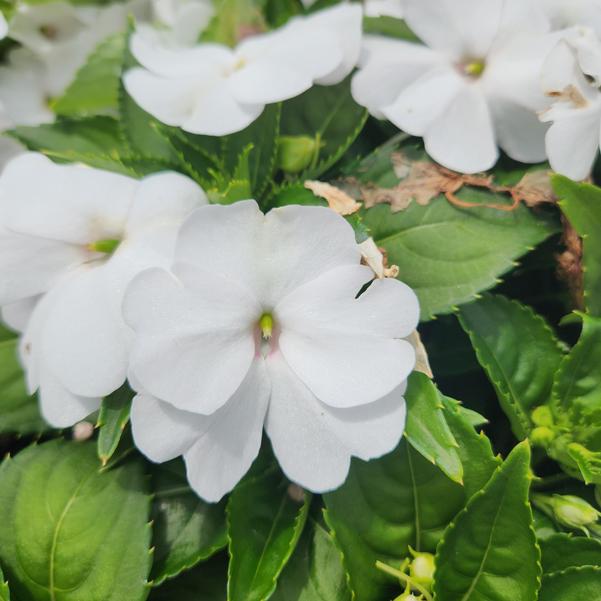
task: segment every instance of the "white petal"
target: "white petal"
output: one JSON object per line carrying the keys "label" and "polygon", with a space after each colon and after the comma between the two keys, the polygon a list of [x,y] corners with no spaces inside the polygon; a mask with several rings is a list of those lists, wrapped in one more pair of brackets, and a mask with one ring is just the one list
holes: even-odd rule
{"label": "white petal", "polygon": [[121,237],[126,216],[138,184],[133,178],[79,165],[57,165],[42,155],[34,153],[26,153],[15,158],[6,167],[0,179],[0,214],[4,226],[12,231],[77,244],[88,244],[95,241]]}
{"label": "white petal", "polygon": [[426,150],[430,156],[447,168],[464,173],[474,173],[487,170],[495,164],[498,154],[491,116],[485,98],[476,83],[464,87],[442,115],[432,123],[424,137]]}
{"label": "white petal", "polygon": [[186,265],[179,265],[178,272],[185,281],[184,285],[173,276],[160,269],[147,270],[135,278],[127,291],[123,308],[125,319],[137,332],[130,356],[131,369],[137,379],[147,391],[183,410],[205,414],[212,413],[225,404],[243,380],[255,355],[253,328],[261,313],[260,309],[236,283]]}
{"label": "white petal", "polygon": [[39,300],[39,296],[33,296],[35,297],[26,298],[17,302],[1,307],[0,310],[2,321],[12,329],[18,332],[24,332],[26,329],[32,314]]}
{"label": "white petal", "polygon": [[196,442],[184,455],[188,479],[192,487],[201,497],[210,502],[217,502],[227,493],[231,491],[248,470],[260,451],[263,427],[270,393],[270,384],[262,359],[254,362],[246,378],[226,405],[211,416],[204,418],[205,422]]}
{"label": "white petal", "polygon": [[349,469],[351,455],[366,459],[378,457],[394,449],[402,436],[405,420],[405,406],[401,390],[396,390],[387,397],[364,407],[348,409],[333,409],[319,402],[311,392],[293,373],[280,355],[269,356],[267,365],[272,382],[272,394],[266,422],[266,430],[277,458],[283,470],[290,479],[313,492],[323,492],[337,488],[344,482]]}
{"label": "white petal", "polygon": [[501,20],[503,0],[489,0],[485,2],[478,0],[405,0],[404,7],[405,19],[412,30],[429,46],[446,53],[458,61],[466,58],[479,59],[485,57],[497,33]]}

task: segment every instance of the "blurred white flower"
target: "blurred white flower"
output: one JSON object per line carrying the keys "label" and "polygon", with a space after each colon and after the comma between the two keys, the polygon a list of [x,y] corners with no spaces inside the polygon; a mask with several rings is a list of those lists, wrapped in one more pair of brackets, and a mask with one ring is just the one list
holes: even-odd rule
{"label": "blurred white flower", "polygon": [[601,34],[601,0],[538,0],[541,7],[550,20],[551,24],[554,29],[562,29],[573,26],[581,25],[593,28],[599,34]]}
{"label": "blurred white flower", "polygon": [[403,18],[404,14],[402,4],[404,0],[365,0],[364,4],[364,8],[366,16],[371,17],[389,16],[397,18]]}
{"label": "blurred white flower", "polygon": [[153,37],[147,29],[132,36],[131,51],[142,66],[125,73],[124,83],[128,92],[142,108],[164,123],[198,134],[225,135],[244,129],[260,115],[266,105],[299,95],[315,83],[332,84],[341,81],[352,69],[358,57],[361,34],[361,6],[343,4],[310,16],[294,18],[280,29],[246,38],[234,50],[222,44],[202,43],[190,48],[167,47],[158,32]]}
{"label": "blurred white flower", "polygon": [[327,208],[288,206],[263,215],[254,201],[242,201],[229,206],[212,205],[198,209],[183,225],[178,237],[172,270],[152,269],[138,275],[129,286],[124,301],[124,316],[135,332],[130,358],[130,381],[139,393],[132,404],[132,428],[137,447],[153,461],[163,462],[183,454],[191,487],[206,500],[217,501],[238,483],[257,455],[264,426],[282,469],[293,482],[316,492],[335,488],[345,480],[352,455],[367,460],[392,451],[402,435],[405,420],[404,383],[414,365],[415,353],[407,338],[417,326],[419,311],[417,299],[409,287],[394,279],[377,280],[357,299],[357,294],[373,277],[373,271],[362,265],[353,230],[344,219]]}
{"label": "blurred white flower", "polygon": [[193,209],[206,202],[204,192],[188,178],[174,173],[158,173],[139,180],[78,165],[56,165],[42,155],[28,152],[9,162],[0,178],[0,305],[6,306],[2,316],[24,332],[21,341],[21,357],[26,371],[28,387],[32,393],[39,388],[42,413],[51,426],[62,427],[72,425],[98,408],[101,398],[118,388],[125,381],[130,333],[121,316],[121,301],[126,284],[138,272],[151,266],[170,264],[177,230],[183,220]]}
{"label": "blurred white flower", "polygon": [[[152,0],[152,7],[155,20],[154,27],[161,32],[161,37],[166,45],[173,45],[190,46],[196,44],[199,40],[200,35],[208,25],[214,13],[213,3],[209,0]],[[145,27],[152,27],[148,25],[139,25],[137,31],[143,31]]]}
{"label": "blurred white flower", "polygon": [[544,66],[542,79],[544,91],[553,101],[551,107],[541,113],[541,120],[552,123],[546,136],[547,152],[551,166],[556,171],[576,180],[585,179],[589,174],[599,149],[601,132],[601,44],[592,29],[579,27],[574,29],[553,49]]}
{"label": "blurred white flower", "polygon": [[405,0],[404,16],[407,23],[426,45],[379,37],[367,36],[359,71],[353,78],[353,94],[356,101],[368,108],[373,115],[387,119],[406,132],[424,138],[426,149],[433,158],[448,168],[468,174],[492,168],[498,157],[498,145],[515,160],[535,162],[545,159],[544,136],[546,127],[538,120],[536,112],[546,106],[546,100],[540,89],[540,71],[545,58],[560,34],[547,34],[549,21],[537,7],[526,0]]}

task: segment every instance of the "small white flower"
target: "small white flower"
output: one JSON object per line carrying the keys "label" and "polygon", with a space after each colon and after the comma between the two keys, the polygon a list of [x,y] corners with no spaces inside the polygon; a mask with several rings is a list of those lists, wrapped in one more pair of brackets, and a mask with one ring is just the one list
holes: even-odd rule
{"label": "small white flower", "polygon": [[547,33],[549,26],[548,21],[537,8],[526,0],[407,0],[404,4],[404,17],[409,26],[427,46],[378,37],[367,37],[360,71],[353,78],[353,94],[356,101],[365,106],[377,117],[386,118],[406,132],[424,138],[426,149],[433,158],[448,168],[467,173],[483,171],[493,166],[498,157],[498,145],[515,160],[535,162],[545,159],[544,137],[545,126],[538,121],[536,111],[545,107],[546,101],[540,89],[539,76],[544,59],[558,38]]}
{"label": "small white flower", "polygon": [[553,101],[552,107],[541,113],[541,120],[552,123],[546,136],[547,152],[551,166],[556,171],[576,180],[582,180],[588,176],[597,155],[600,143],[601,119],[601,44],[592,29],[576,28],[560,41],[548,57],[543,69],[543,87],[545,92]]}
{"label": "small white flower", "polygon": [[4,319],[22,329],[21,352],[30,392],[39,389],[42,413],[51,425],[62,427],[74,424],[98,408],[101,398],[118,388],[125,380],[130,332],[122,320],[120,306],[126,283],[140,271],[151,266],[170,264],[177,230],[183,220],[193,209],[206,202],[204,193],[189,178],[173,173],[158,173],[138,181],[131,178],[78,165],[56,165],[42,155],[27,152],[7,164],[0,180],[0,305],[5,306]]}
{"label": "small white flower", "polygon": [[601,0],[538,0],[540,6],[550,20],[552,27],[557,30],[579,25],[591,27],[599,34],[601,34]]}
{"label": "small white flower", "polygon": [[366,0],[364,3],[364,7],[366,16],[371,17],[389,16],[401,19],[404,15],[403,6],[403,0]]}
{"label": "small white flower", "polygon": [[[166,45],[173,45],[190,46],[196,44],[199,40],[200,35],[208,25],[214,13],[214,8],[211,0],[153,0],[152,5],[157,27],[162,29],[161,34]],[[144,26],[138,28],[139,32]]]}
{"label": "small white flower", "polygon": [[341,81],[352,69],[358,57],[361,34],[361,8],[357,5],[339,5],[311,16],[295,18],[280,29],[246,38],[234,50],[222,44],[205,43],[189,48],[167,48],[160,35],[150,36],[148,30],[132,35],[131,51],[142,66],[125,73],[124,83],[128,92],[142,108],[164,123],[198,134],[225,135],[244,129],[258,117],[266,105],[294,97],[309,89],[315,83],[332,84]]}
{"label": "small white flower", "polygon": [[179,234],[171,273],[161,269],[151,269],[134,278],[125,295],[124,316],[136,333],[130,356],[130,381],[139,393],[132,405],[132,428],[137,447],[153,461],[163,462],[183,454],[190,484],[201,497],[214,502],[234,487],[257,456],[264,426],[282,469],[292,481],[315,492],[336,488],[345,480],[352,455],[367,460],[390,452],[399,442],[405,422],[404,383],[414,366],[415,352],[405,338],[413,332],[418,322],[418,302],[412,290],[395,279],[376,280],[358,299],[357,294],[374,276],[369,268],[361,265],[353,230],[343,218],[326,208],[290,206],[263,215],[254,201],[242,201],[229,206],[203,206],[187,219]]}

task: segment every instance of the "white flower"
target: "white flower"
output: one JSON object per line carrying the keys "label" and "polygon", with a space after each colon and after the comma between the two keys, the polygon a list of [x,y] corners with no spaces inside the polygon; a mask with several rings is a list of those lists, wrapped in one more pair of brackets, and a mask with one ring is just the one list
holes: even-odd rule
{"label": "white flower", "polygon": [[263,215],[253,200],[230,205],[201,207],[186,221],[179,233],[172,270],[152,269],[137,276],[126,291],[124,317],[136,332],[130,356],[130,381],[139,392],[132,405],[132,428],[137,447],[153,461],[163,462],[183,454],[190,484],[201,497],[214,502],[234,487],[257,456],[264,426],[280,465],[291,480],[312,491],[326,491],[344,482],[352,455],[367,460],[392,451],[401,437],[405,422],[404,383],[414,364],[414,349],[405,339],[416,328],[419,310],[416,295],[405,285],[395,279],[377,280],[357,299],[357,294],[374,276],[369,268],[361,265],[353,230],[342,217],[323,207],[286,206]]}
{"label": "white flower", "polygon": [[340,5],[308,17],[298,17],[277,30],[244,39],[235,49],[219,44],[205,43],[189,48],[168,48],[157,34],[153,39],[146,31],[132,35],[131,51],[142,66],[125,73],[124,83],[128,92],[142,108],[164,123],[198,134],[225,135],[244,129],[258,117],[266,105],[297,96],[316,83],[332,84],[341,81],[352,69],[358,56],[361,33],[361,8],[357,5]]}
{"label": "white flower", "polygon": [[601,0],[538,0],[540,6],[550,20],[554,29],[562,29],[577,25],[587,26],[592,28],[599,34],[601,34]]}
{"label": "white flower", "polygon": [[25,331],[20,344],[30,392],[39,388],[42,413],[51,425],[62,427],[74,424],[99,407],[101,398],[118,388],[125,380],[130,332],[122,320],[120,306],[125,286],[136,273],[151,266],[170,264],[177,228],[191,210],[206,202],[204,194],[189,178],[173,173],[158,173],[138,181],[131,178],[78,165],[56,165],[40,154],[26,153],[7,164],[0,180],[0,304],[4,306],[4,319]]}
{"label": "white flower", "polygon": [[404,0],[366,0],[364,4],[366,16],[371,17],[389,16],[397,18],[403,18],[404,14],[402,4]]}
{"label": "white flower", "polygon": [[543,71],[543,89],[553,101],[552,107],[541,113],[541,120],[552,123],[546,137],[547,152],[551,166],[556,171],[576,180],[582,180],[588,176],[597,155],[600,143],[601,129],[601,44],[591,29],[577,28],[559,42],[547,59]]}
{"label": "white flower", "polygon": [[[152,0],[153,12],[156,18],[158,28],[162,28],[161,34],[165,44],[189,46],[196,44],[201,34],[209,23],[214,13],[214,8],[211,0]],[[143,30],[145,26],[139,26],[138,31]]]}
{"label": "white flower", "polygon": [[492,167],[498,158],[498,145],[512,158],[525,162],[536,162],[545,159],[544,139],[545,127],[537,118],[536,111],[545,107],[546,101],[540,89],[539,75],[544,59],[558,38],[545,33],[549,27],[547,19],[526,0],[407,0],[404,5],[405,21],[427,46],[378,37],[367,37],[360,71],[353,78],[353,94],[356,101],[368,108],[373,115],[387,119],[410,134],[423,137],[427,151],[436,160],[448,168],[467,173],[482,171]]}

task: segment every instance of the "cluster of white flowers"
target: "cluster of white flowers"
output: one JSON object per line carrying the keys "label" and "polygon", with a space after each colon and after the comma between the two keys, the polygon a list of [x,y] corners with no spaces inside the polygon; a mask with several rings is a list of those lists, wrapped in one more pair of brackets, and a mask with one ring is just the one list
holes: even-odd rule
{"label": "cluster of white flowers", "polygon": [[368,460],[393,450],[402,435],[405,417],[404,386],[415,360],[413,347],[405,339],[416,329],[419,313],[416,295],[398,280],[377,280],[357,298],[375,274],[362,264],[352,227],[341,217],[327,208],[291,206],[263,214],[252,199],[229,206],[207,205],[204,192],[182,174],[163,172],[139,180],[77,165],[57,165],[41,155],[28,152],[10,161],[0,179],[0,303],[4,320],[22,333],[20,350],[30,392],[39,391],[42,414],[55,427],[71,426],[99,408],[102,399],[128,380],[138,393],[133,403],[131,419],[135,443],[154,462],[184,456],[191,485],[204,498],[215,502],[234,487],[258,454],[264,427],[283,470],[292,480],[314,491],[330,490],[344,482],[352,455]]}

